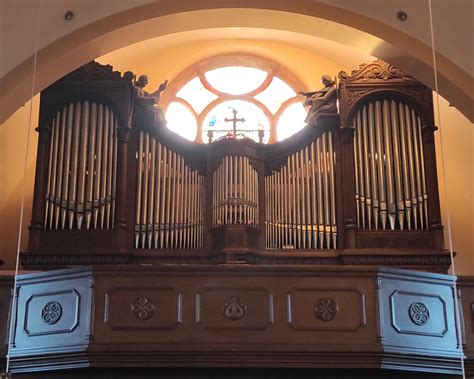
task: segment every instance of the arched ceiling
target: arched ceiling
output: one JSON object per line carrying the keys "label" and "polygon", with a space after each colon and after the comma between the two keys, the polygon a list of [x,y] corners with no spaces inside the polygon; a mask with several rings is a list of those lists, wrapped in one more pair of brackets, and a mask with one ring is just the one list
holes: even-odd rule
{"label": "arched ceiling", "polygon": [[[150,38],[188,31],[209,31],[227,29],[231,31],[258,29],[269,38],[282,32],[294,33],[290,39],[302,45],[315,43],[311,37],[333,41],[385,60],[408,72],[433,89],[433,73],[426,5],[407,0],[392,2],[341,0],[271,0],[165,0],[157,1],[141,0],[109,2],[103,1],[43,0],[44,6],[39,10],[41,14],[36,93],[68,72],[94,58],[136,42]],[[31,92],[32,54],[35,44],[34,27],[38,14],[35,0],[20,2],[8,1],[2,3],[1,47],[3,54],[0,67],[0,122],[2,122],[29,98]],[[474,115],[472,83],[472,60],[464,58],[472,47],[464,30],[467,12],[467,26],[469,30],[469,0],[451,0],[451,7],[444,7],[442,0],[432,0],[436,7],[434,12],[436,25],[443,29],[434,36],[440,36],[437,57],[440,93],[473,121]],[[401,27],[395,16],[398,9],[405,9],[410,18]],[[68,8],[75,10],[76,17],[69,25],[62,17]],[[444,18],[456,18],[448,29]],[[22,25],[31,33],[17,33]],[[453,35],[459,35],[453,42]],[[462,54],[463,43],[466,48]]]}

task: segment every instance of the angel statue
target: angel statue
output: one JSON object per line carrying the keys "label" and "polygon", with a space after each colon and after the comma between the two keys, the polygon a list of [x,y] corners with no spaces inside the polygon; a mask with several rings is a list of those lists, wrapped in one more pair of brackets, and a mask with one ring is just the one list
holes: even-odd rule
{"label": "angel statue", "polygon": [[321,113],[337,113],[337,108],[336,104],[337,98],[337,93],[334,80],[328,75],[322,75],[321,81],[324,86],[321,90],[312,92],[299,92],[298,94],[305,96],[306,98],[304,105],[310,107],[305,122],[308,124],[316,124],[317,116]]}
{"label": "angel statue", "polygon": [[144,106],[148,109],[154,112],[154,117],[157,122],[161,125],[166,125],[166,121],[163,110],[157,106],[160,100],[161,94],[167,87],[168,83],[168,80],[166,80],[160,85],[156,91],[149,93],[144,89],[148,84],[148,75],[141,75],[135,83],[134,90],[135,102]]}
{"label": "angel statue", "polygon": [[148,75],[141,75],[138,79],[135,84],[135,92],[136,98],[141,100],[145,103],[151,105],[155,105],[159,103],[162,92],[166,89],[168,84],[168,80],[166,80],[159,86],[157,90],[152,93],[149,93],[143,89],[148,85]]}

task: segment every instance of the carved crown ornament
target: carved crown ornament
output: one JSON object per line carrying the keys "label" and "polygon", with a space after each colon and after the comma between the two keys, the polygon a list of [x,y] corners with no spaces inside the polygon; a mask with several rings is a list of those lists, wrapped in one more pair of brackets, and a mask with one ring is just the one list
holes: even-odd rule
{"label": "carved crown ornament", "polygon": [[416,80],[396,67],[381,60],[377,60],[371,63],[359,65],[358,69],[354,70],[349,74],[344,71],[339,72],[338,77],[341,82],[353,82],[358,81],[358,82],[379,80],[386,81],[396,79],[404,81],[412,81]]}
{"label": "carved crown ornament", "polygon": [[120,71],[114,71],[112,65],[102,65],[95,61],[91,61],[75,70],[70,73],[63,78],[59,80],[60,82],[65,81],[65,82],[74,81],[121,81],[128,82],[129,80],[121,75]]}

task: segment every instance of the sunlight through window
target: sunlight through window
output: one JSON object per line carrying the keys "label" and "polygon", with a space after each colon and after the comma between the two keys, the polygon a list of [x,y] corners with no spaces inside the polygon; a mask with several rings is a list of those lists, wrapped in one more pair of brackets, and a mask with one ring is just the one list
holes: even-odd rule
{"label": "sunlight through window", "polygon": [[218,97],[218,96],[206,89],[199,78],[195,77],[194,79],[189,82],[184,86],[180,89],[176,96],[185,100],[192,106],[196,113],[201,113],[207,105]]}
{"label": "sunlight through window", "polygon": [[278,141],[281,141],[291,136],[299,131],[306,125],[304,121],[306,117],[306,111],[302,104],[303,103],[295,103],[290,106],[281,114],[276,128]]}
{"label": "sunlight through window", "polygon": [[237,66],[235,67],[223,67],[206,72],[205,76],[208,82],[217,90],[221,92],[233,95],[240,95],[248,93],[258,88],[264,81],[267,76],[266,72],[255,68],[247,67],[241,67]]}
{"label": "sunlight through window", "polygon": [[[208,132],[211,131],[213,136],[214,141],[233,134],[233,127],[235,121],[236,138],[250,138],[257,142],[259,141],[258,131],[264,131],[264,143],[268,142],[270,126],[269,121],[262,110],[254,104],[250,102],[239,100],[226,101],[218,105],[209,112],[203,122],[203,141],[207,141],[208,137]],[[237,111],[235,120],[233,112],[234,108]]]}
{"label": "sunlight through window", "polygon": [[197,131],[197,123],[195,118],[193,114],[182,104],[176,102],[172,102],[169,106],[167,110],[165,115],[167,122],[167,126],[170,130],[188,140],[193,141],[195,140]]}
{"label": "sunlight through window", "polygon": [[[176,88],[175,94],[171,94],[166,113],[167,127],[188,140],[205,143],[216,141],[223,138],[249,138],[257,142],[272,143],[288,138],[305,126],[306,111],[296,91],[304,89],[300,84],[297,89],[289,85],[286,76],[279,77],[281,70],[271,62],[260,62],[257,68],[253,67],[232,65],[215,68],[212,62],[208,65],[213,69],[206,69],[203,65],[192,69],[195,75]],[[233,126],[234,108],[236,112],[235,131]],[[252,62],[257,58],[251,57]],[[190,72],[189,68],[184,72]],[[293,77],[290,81],[295,82]]]}

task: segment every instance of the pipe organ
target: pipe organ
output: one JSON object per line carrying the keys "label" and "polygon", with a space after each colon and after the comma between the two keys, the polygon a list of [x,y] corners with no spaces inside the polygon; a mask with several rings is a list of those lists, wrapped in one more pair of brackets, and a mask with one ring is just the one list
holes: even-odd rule
{"label": "pipe organ", "polygon": [[135,232],[134,248],[139,249],[200,249],[204,247],[205,227],[205,178],[185,163],[185,159],[174,151],[162,144],[145,131],[140,131],[139,136],[137,156],[137,166]]}
{"label": "pipe organ", "polygon": [[87,101],[77,101],[68,104],[58,111],[51,123],[51,132],[49,161],[47,173],[44,218],[44,229],[51,230],[112,229],[114,224],[116,195],[117,153],[117,120],[112,110],[105,105]]}
{"label": "pipe organ", "polygon": [[385,62],[377,61],[351,72],[339,74],[339,113],[320,113],[316,126],[311,124],[285,141],[266,145],[249,140],[228,138],[205,145],[186,141],[163,126],[161,111],[134,97],[133,78],[93,62],[75,71],[43,91],[41,101],[38,154],[29,249],[21,254],[24,266],[33,268],[68,264],[153,263],[313,264],[350,265],[384,264],[437,271],[445,271],[450,261],[443,244],[443,228],[440,216],[433,137],[434,128],[431,92],[417,81]]}
{"label": "pipe organ", "polygon": [[[161,111],[154,108],[143,90],[137,91],[129,73],[123,75],[93,61],[71,73],[42,92],[35,183],[28,249],[20,253],[23,268],[36,270],[56,268],[62,269],[24,274],[15,279],[10,355],[12,372],[45,377],[44,370],[56,377],[97,377],[113,367],[112,377],[161,375],[152,368],[170,367],[235,367],[237,360],[242,367],[305,368],[304,376],[319,376],[318,368],[325,368],[323,376],[340,377],[339,367],[358,377],[392,378],[402,372],[422,370],[425,378],[433,373],[461,374],[465,332],[461,336],[453,277],[446,275],[451,259],[444,247],[438,194],[431,90],[386,62],[377,61],[338,75],[338,113],[314,113],[310,124],[286,140],[268,145],[248,139],[225,138],[205,145],[187,141],[165,128]],[[469,321],[472,301],[467,298],[465,319]]]}
{"label": "pipe organ", "polygon": [[258,173],[250,163],[249,158],[244,156],[224,156],[216,171],[212,173],[213,197],[213,204],[212,208],[213,214],[213,226],[215,227],[226,224],[240,224],[251,225],[255,227],[259,227]]}
{"label": "pipe organ", "polygon": [[354,173],[356,185],[355,196],[358,226],[363,229],[424,230],[428,228],[428,199],[426,187],[421,121],[414,109],[400,101],[388,98],[373,101],[365,105],[355,114]]}
{"label": "pipe organ", "polygon": [[270,249],[335,249],[337,245],[337,224],[336,217],[334,148],[332,131],[328,131],[321,134],[314,142],[288,157],[285,165],[265,178],[266,218],[266,247]]}

